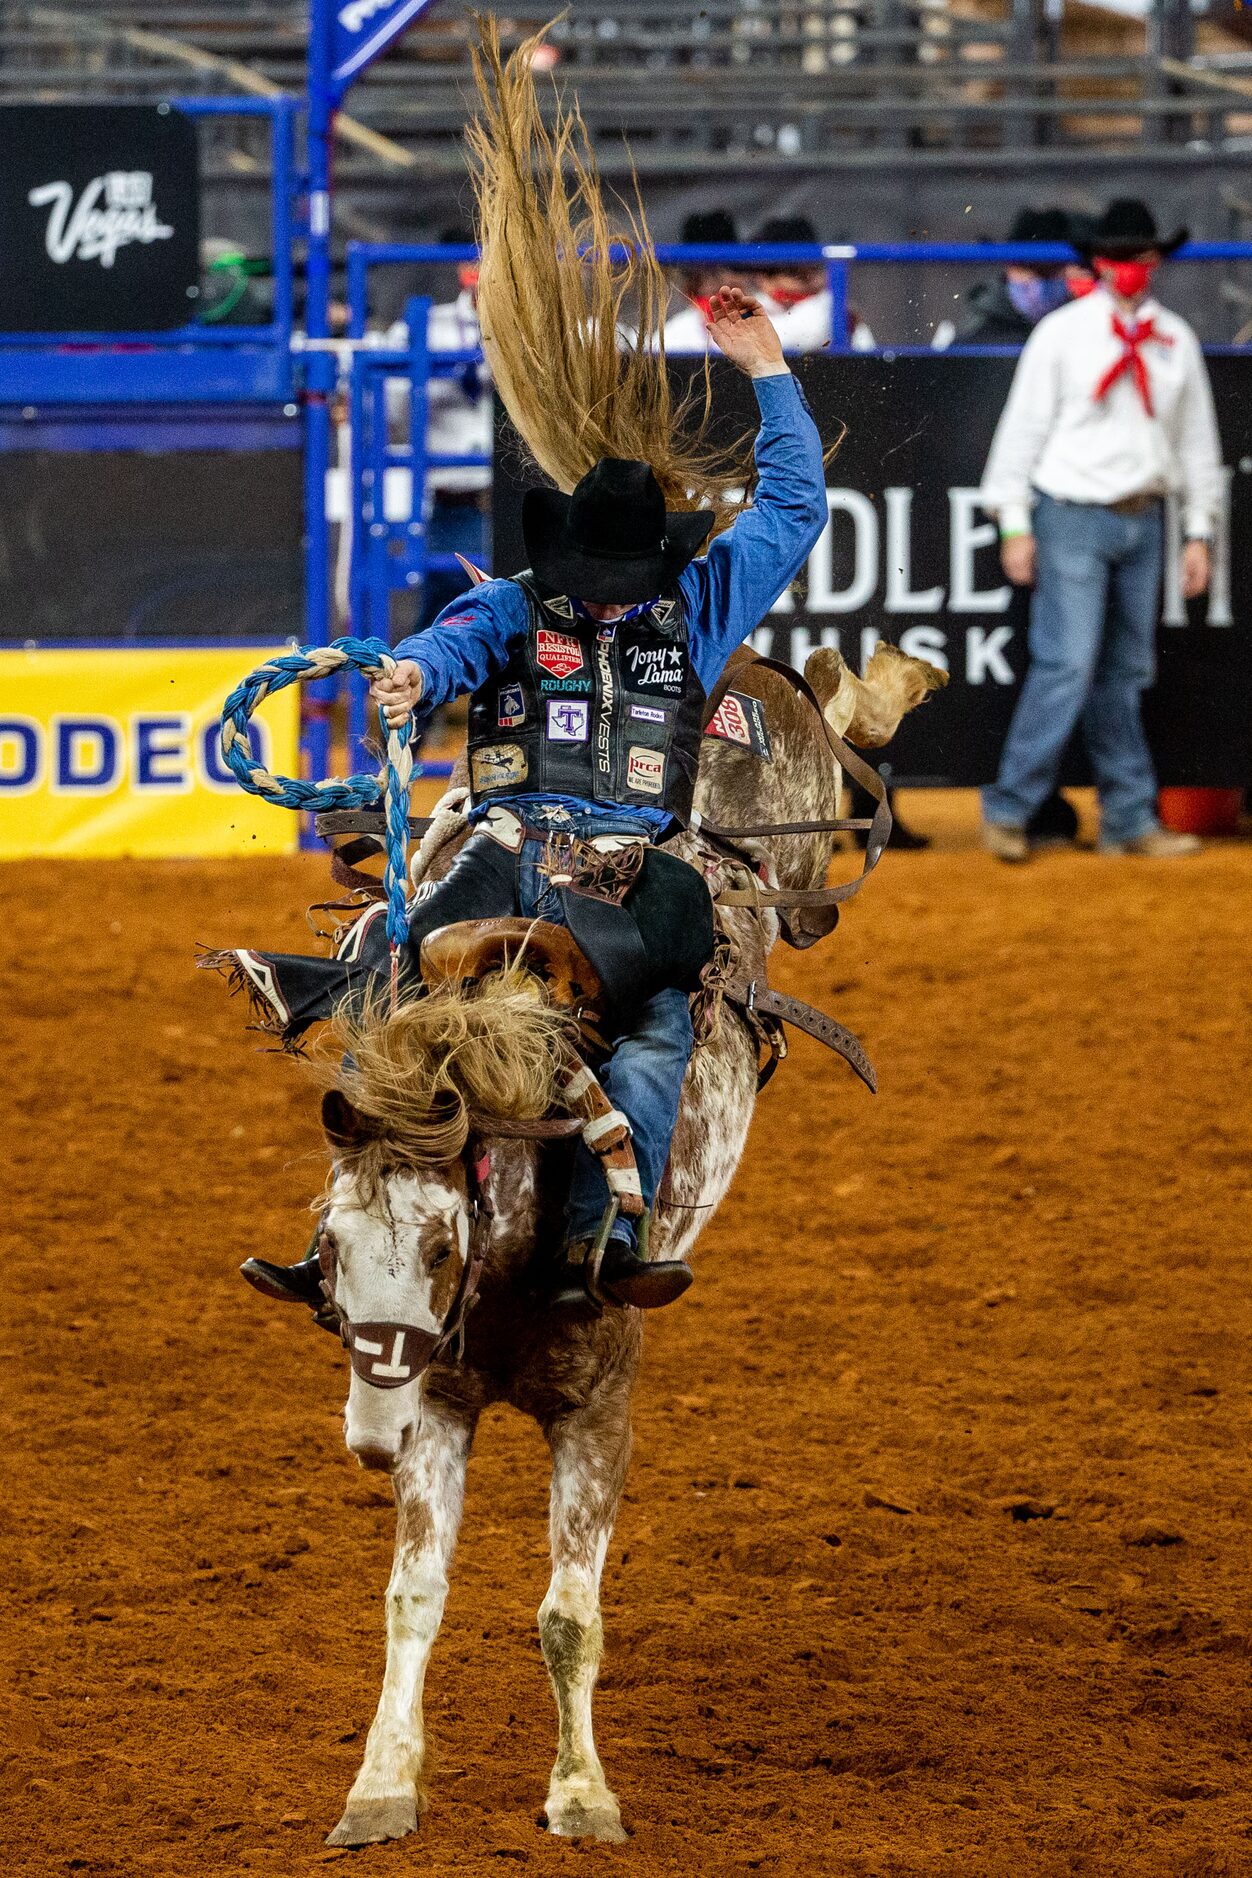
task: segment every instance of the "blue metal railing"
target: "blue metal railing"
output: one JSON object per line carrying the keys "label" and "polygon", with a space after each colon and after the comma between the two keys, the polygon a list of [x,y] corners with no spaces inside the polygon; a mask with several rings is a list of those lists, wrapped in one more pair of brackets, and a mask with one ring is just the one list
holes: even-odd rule
{"label": "blue metal railing", "polygon": [[[829,351],[844,352],[851,350],[850,277],[854,264],[1007,266],[1061,265],[1081,259],[1075,250],[1062,243],[912,243],[695,245],[691,244],[657,244],[656,257],[666,267],[708,267],[722,264],[746,271],[794,265],[824,267],[832,300],[832,327]],[[373,269],[384,266],[424,266],[468,263],[477,259],[477,250],[471,246],[357,242],[347,244],[347,279],[351,334],[364,337],[368,322],[369,277]],[[1170,263],[1252,262],[1252,242],[1190,242],[1170,257]],[[898,352],[915,349],[891,346],[877,349]]]}
{"label": "blue metal railing", "polygon": [[[391,598],[394,593],[421,591],[430,573],[461,571],[454,554],[430,551],[425,486],[431,469],[489,466],[489,458],[481,454],[433,452],[428,449],[429,385],[433,378],[450,377],[481,361],[481,349],[431,352],[428,345],[429,297],[414,297],[405,306],[408,348],[354,350],[350,370],[350,522],[349,603],[352,632],[361,637],[391,638]],[[359,767],[368,760],[363,741],[373,728],[359,675],[349,677],[349,731],[351,762]],[[386,384],[399,376],[407,380],[407,437],[392,441],[389,432]],[[407,513],[394,517],[388,513],[388,484],[395,474],[406,480],[410,492]],[[447,775],[449,765],[422,766],[426,775]]]}

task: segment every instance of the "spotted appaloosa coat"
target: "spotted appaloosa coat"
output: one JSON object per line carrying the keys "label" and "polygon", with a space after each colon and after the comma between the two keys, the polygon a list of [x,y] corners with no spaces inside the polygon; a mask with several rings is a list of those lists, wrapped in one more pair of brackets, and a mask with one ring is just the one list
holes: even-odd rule
{"label": "spotted appaloosa coat", "polygon": [[[493,1142],[488,1190],[496,1213],[477,1306],[469,1317],[463,1363],[435,1362],[415,1404],[395,1406],[413,1391],[367,1391],[354,1384],[347,1415],[348,1445],[362,1457],[386,1447],[397,1506],[396,1550],[387,1597],[387,1668],[364,1759],[330,1843],[351,1846],[412,1832],[424,1801],[422,1684],[442,1615],[474,1429],[483,1406],[504,1400],[536,1418],[550,1445],[552,1578],[539,1612],[540,1639],[558,1707],[558,1744],[544,1814],[555,1834],[621,1840],[625,1835],[594,1744],[591,1703],[601,1649],[600,1578],[629,1459],[631,1394],[641,1351],[641,1317],[634,1309],[611,1308],[589,1321],[551,1311],[536,1281],[537,1254],[559,1243],[564,1194],[560,1152],[515,1139]],[[742,1154],[756,1093],[756,1048],[745,1023],[728,1008],[708,1040],[696,1050],[687,1075],[671,1159],[671,1198],[658,1211],[654,1241],[658,1254],[687,1256],[720,1202]],[[748,670],[737,682],[766,703],[774,752],[772,764],[722,742],[704,744],[696,806],[718,824],[834,817],[839,811],[840,775],[813,711],[776,673]],[[441,1265],[426,1252],[455,1233],[467,1242],[465,1171],[457,1166],[396,1174],[393,1214],[366,1218],[337,1180],[328,1213],[333,1223],[337,1196],[357,1236],[356,1263],[382,1300],[363,1309],[366,1318],[411,1320],[418,1307],[436,1323]],[[831,653],[815,653],[806,671],[833,728],[863,742],[885,742],[899,719],[941,676],[881,647],[862,683]],[[805,836],[747,844],[777,884],[807,889],[823,882],[831,837]],[[777,936],[777,918],[736,907],[725,918],[741,971],[758,975]],[[416,857],[417,879],[441,878],[466,832],[462,805],[450,799]],[[416,1212],[407,1307],[396,1292],[395,1218]],[[747,870],[717,858],[694,837],[682,834],[672,848],[710,875],[710,884]],[[387,1418],[417,1412],[416,1426],[402,1428]]]}

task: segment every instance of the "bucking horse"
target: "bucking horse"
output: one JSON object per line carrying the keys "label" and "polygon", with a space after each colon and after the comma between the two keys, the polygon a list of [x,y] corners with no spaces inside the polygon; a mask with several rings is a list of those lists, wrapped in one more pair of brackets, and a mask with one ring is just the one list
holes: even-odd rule
{"label": "bucking horse", "polygon": [[[594,1744],[591,1701],[601,1652],[600,1578],[628,1465],[631,1399],[643,1342],[640,1311],[587,1292],[600,1309],[555,1311],[540,1280],[559,1242],[574,1133],[603,1156],[608,1186],[630,1204],[630,1149],[594,1075],[595,974],[560,929],[429,933],[416,987],[363,971],[337,1017],[343,1057],[323,1093],[322,1118],[332,1166],[317,1209],[324,1320],[339,1331],[351,1360],[345,1439],[360,1463],[390,1474],[398,1514],[383,1688],[360,1768],[329,1844],[355,1846],[412,1832],[424,1803],[423,1682],[442,1617],[472,1441],[484,1407],[506,1402],[538,1422],[551,1450],[551,1579],[537,1618],[559,1724],[545,1813],[551,1833],[619,1841],[622,1821]],[[830,647],[813,652],[802,675],[740,653],[710,702],[691,815],[666,846],[708,881],[720,934],[694,999],[695,1044],[667,1170],[649,1225],[650,1258],[687,1260],[715,1214],[741,1158],[760,1079],[778,1059],[782,1023],[797,1023],[833,1046],[872,1087],[874,1075],[857,1041],[834,1020],[769,987],[767,957],[778,939],[806,946],[829,932],[857,882],[827,886],[846,767],[880,798],[867,838],[866,869],[878,859],[890,822],[879,777],[847,745],[881,746],[945,675],[882,645],[859,678]],[[614,241],[577,111],[539,109],[532,39],[505,64],[489,20],[477,69],[483,116],[469,134],[477,173],[482,339],[496,387],[539,469],[566,492],[603,457],[650,464],[670,509],[709,507],[719,529],[750,496],[742,456],[711,447],[710,386],[676,395],[663,358],[666,287],[639,210],[623,246]],[[413,857],[416,895],[446,872],[468,832],[467,792],[453,782]],[[282,1026],[256,955],[221,954],[208,960],[236,972],[269,1022]],[[337,950],[340,961],[366,957],[362,934],[383,909],[367,906]]]}
{"label": "bucking horse", "polygon": [[[468,979],[454,973],[427,994],[392,1006],[382,994],[364,997],[337,1022],[346,1056],[321,1101],[331,1172],[320,1206],[320,1249],[328,1311],[351,1356],[346,1445],[363,1465],[390,1473],[397,1513],[394,1564],[386,1596],[386,1674],[361,1766],[329,1845],[359,1845],[411,1833],[425,1804],[423,1684],[443,1611],[475,1427],[489,1403],[508,1403],[539,1423],[551,1452],[551,1581],[538,1613],[541,1646],[556,1700],[559,1737],[544,1810],[549,1831],[566,1837],[624,1838],[618,1803],[605,1778],[592,1733],[592,1696],[602,1644],[598,1588],[631,1450],[630,1402],[643,1346],[641,1313],[613,1306],[586,1320],[552,1312],[536,1279],[559,1226],[569,1163],[557,1113],[571,1106],[569,1005],[541,993],[552,962],[539,949],[529,983],[524,960]],[[768,989],[767,956],[780,935],[804,946],[829,927],[838,904],[825,884],[841,805],[841,769],[829,734],[877,747],[944,675],[882,644],[859,679],[830,648],[810,655],[804,688],[769,663],[745,659],[733,675],[740,710],[758,703],[768,729],[769,759],[727,739],[704,738],[693,824],[668,847],[705,875],[718,908],[720,952],[697,999],[703,1004],[666,1181],[651,1229],[651,1256],[688,1259],[726,1192],[743,1152],[761,1075],[784,1016],[823,1032],[816,1014]],[[467,833],[465,789],[453,787],[438,807],[413,864],[414,886],[442,877]],[[759,835],[733,831],[797,825],[812,832]],[[846,1055],[853,1043],[831,1024]]]}

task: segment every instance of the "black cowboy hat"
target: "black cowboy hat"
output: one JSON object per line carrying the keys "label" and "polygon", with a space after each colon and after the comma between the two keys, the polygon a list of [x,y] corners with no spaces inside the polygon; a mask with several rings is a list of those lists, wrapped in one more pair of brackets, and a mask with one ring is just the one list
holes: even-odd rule
{"label": "black cowboy hat", "polygon": [[1071,238],[1075,247],[1083,254],[1110,259],[1127,259],[1152,249],[1165,256],[1173,253],[1187,241],[1189,231],[1183,226],[1167,239],[1159,235],[1151,209],[1141,199],[1119,198],[1110,202],[1097,220],[1074,228]]}
{"label": "black cowboy hat", "polygon": [[1030,243],[1069,244],[1072,239],[1072,221],[1065,211],[1056,206],[1042,209],[1024,208],[1018,212],[1007,234],[1006,240],[1013,243]]}
{"label": "black cowboy hat", "polygon": [[753,239],[760,244],[779,245],[798,244],[817,245],[818,239],[814,225],[808,217],[803,215],[774,217],[764,222]]}
{"label": "black cowboy hat", "polygon": [[547,487],[527,490],[522,502],[522,530],[531,567],[541,585],[550,591],[601,604],[635,604],[655,597],[669,587],[702,547],[714,522],[710,511],[667,512],[663,493],[648,463],[604,457],[581,480],[571,495]]}
{"label": "black cowboy hat", "polygon": [[720,208],[704,211],[696,211],[688,214],[681,225],[680,243],[692,245],[738,245],[739,237],[734,217],[728,210]]}

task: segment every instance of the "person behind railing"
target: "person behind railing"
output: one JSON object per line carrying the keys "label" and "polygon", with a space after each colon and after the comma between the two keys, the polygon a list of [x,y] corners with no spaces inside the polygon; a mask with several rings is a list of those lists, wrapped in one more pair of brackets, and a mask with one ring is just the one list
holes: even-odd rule
{"label": "person behind railing", "polygon": [[[936,332],[933,343],[938,350],[954,342],[959,345],[1025,345],[1041,319],[1089,291],[1097,284],[1089,266],[1076,255],[1073,261],[1035,265],[1010,264],[996,281],[978,281],[967,296],[967,319],[956,332],[949,321]],[[1005,238],[1014,243],[1069,244],[1091,225],[1087,218],[1072,217],[1058,207],[1019,210]],[[1075,841],[1079,826],[1077,812],[1059,789],[1054,789],[1030,818],[1026,832],[1033,851]]]}
{"label": "person behind railing", "polygon": [[1028,859],[1030,818],[1054,789],[1066,743],[1081,721],[1101,800],[1100,851],[1170,859],[1195,852],[1197,838],[1163,829],[1156,818],[1156,776],[1141,720],[1140,695],[1153,681],[1166,493],[1177,492],[1182,510],[1181,584],[1184,598],[1201,595],[1210,583],[1210,544],[1222,495],[1222,462],[1212,396],[1200,344],[1189,324],[1151,298],[1151,280],[1161,261],[1185,242],[1185,229],[1163,240],[1146,203],[1114,200],[1081,243],[1100,282],[1095,291],[1042,319],[1023,349],[982,481],[982,504],[998,518],[1003,569],[1013,583],[1033,587],[1029,638],[1030,663],[1002,753],[997,780],[983,795],[984,837],[990,852],[1009,863]]}
{"label": "person behind railing", "polygon": [[[747,271],[720,262],[711,265],[686,268],[679,273],[677,283],[687,303],[674,312],[664,326],[664,341],[667,354],[704,353],[709,347],[710,297],[724,285],[735,285],[748,292],[755,292],[755,278]],[[690,213],[683,222],[680,237],[682,244],[730,247],[739,245],[740,239],[734,218],[727,209]]]}
{"label": "person behind railing", "polygon": [[[1089,287],[1093,279],[1090,270],[1077,260],[1071,263],[1009,264],[996,280],[976,282],[967,296],[967,314],[955,333],[956,345],[1024,345],[1040,320],[1075,297],[1074,287]],[[1058,206],[1039,209],[1024,208],[1016,216],[1005,239],[1012,244],[1069,244],[1076,223]]]}
{"label": "person behind railing", "polygon": [[[425,496],[428,553],[461,554],[481,566],[486,556],[491,469],[484,466],[432,466],[427,470]],[[492,403],[488,370],[482,362],[459,367],[453,376],[432,376],[428,383],[427,451],[432,454],[492,456]],[[477,350],[481,343],[476,299],[479,276],[476,262],[458,264],[456,299],[431,306],[426,330],[431,354]],[[423,585],[420,612],[414,631],[430,623],[468,584],[461,571],[429,570]],[[389,428],[402,434],[408,415],[408,389],[401,381],[388,382]],[[438,239],[443,246],[474,246],[474,235],[460,226],[442,230]],[[410,341],[406,322],[395,322],[385,340],[390,347],[406,349]]]}
{"label": "person behind railing", "polygon": [[[819,261],[808,263],[790,263],[758,269],[763,302],[787,353],[814,352],[831,346],[833,302],[825,266]],[[767,219],[754,238],[758,244],[780,245],[789,244],[818,246],[818,238],[812,221],[804,215]],[[876,340],[862,314],[850,304],[847,317],[852,351],[875,351]]]}
{"label": "person behind railing", "polygon": [[[935,329],[931,343],[934,350],[946,350],[951,344],[1023,346],[1042,317],[1090,291],[1097,282],[1086,263],[1077,257],[1071,261],[1038,265],[1010,264],[996,280],[977,282],[966,296],[966,311],[960,325],[946,318]],[[1007,242],[1068,244],[1090,224],[1087,218],[1071,216],[1057,206],[1038,210],[1026,208],[1019,212],[1005,236]]]}

